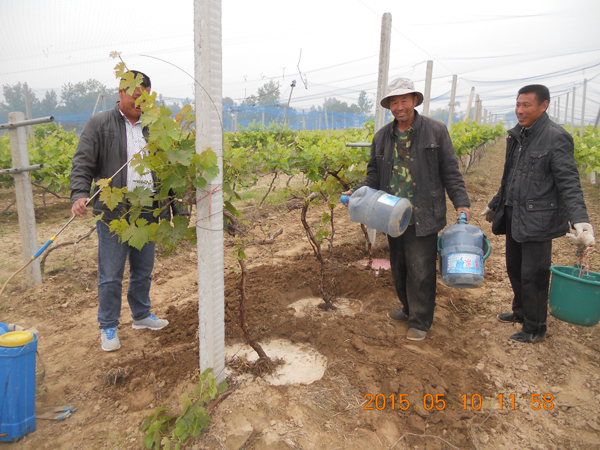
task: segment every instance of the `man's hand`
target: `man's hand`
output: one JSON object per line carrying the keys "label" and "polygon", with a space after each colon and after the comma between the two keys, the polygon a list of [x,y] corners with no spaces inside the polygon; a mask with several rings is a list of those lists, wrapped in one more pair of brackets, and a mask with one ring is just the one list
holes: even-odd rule
{"label": "man's hand", "polygon": [[84,216],[87,212],[87,209],[86,204],[90,199],[87,197],[77,199],[72,205],[72,207],[71,211],[74,216],[80,217]]}
{"label": "man's hand", "polygon": [[573,225],[573,226],[577,232],[577,237],[586,232],[591,232],[589,233],[593,235],[593,228],[591,224],[587,223],[577,223]]}
{"label": "man's hand", "polygon": [[[353,193],[355,193],[351,190],[346,190],[348,191],[342,192],[342,195],[345,195],[352,196]],[[348,204],[347,203],[343,203],[345,207],[348,207]]]}
{"label": "man's hand", "polygon": [[489,208],[490,207],[485,207],[487,208],[480,214],[483,216],[485,216],[485,220],[490,223],[494,222],[493,221],[495,211]]}
{"label": "man's hand", "polygon": [[467,217],[467,221],[470,221],[470,209],[467,207],[460,207],[456,209],[457,216],[457,220],[460,216],[460,214],[464,212],[465,213]]}
{"label": "man's hand", "polygon": [[573,225],[577,233],[576,238],[577,240],[586,246],[594,245],[595,241],[593,228],[591,224],[587,223],[577,223]]}

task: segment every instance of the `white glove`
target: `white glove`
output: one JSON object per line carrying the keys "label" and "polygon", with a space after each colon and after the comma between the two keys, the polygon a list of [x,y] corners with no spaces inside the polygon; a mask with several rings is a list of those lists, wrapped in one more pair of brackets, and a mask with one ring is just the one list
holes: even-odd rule
{"label": "white glove", "polygon": [[577,223],[573,225],[577,233],[575,237],[578,244],[581,244],[587,247],[595,244],[594,232],[591,224],[587,223]]}
{"label": "white glove", "polygon": [[485,216],[486,221],[492,224],[495,211],[489,208],[490,207],[485,207],[487,208],[480,214],[483,216]]}

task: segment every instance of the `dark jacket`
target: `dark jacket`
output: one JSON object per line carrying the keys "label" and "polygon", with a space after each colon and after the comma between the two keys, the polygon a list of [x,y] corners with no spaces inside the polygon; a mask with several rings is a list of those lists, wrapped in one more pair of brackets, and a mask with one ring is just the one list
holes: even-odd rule
{"label": "dark jacket", "polygon": [[[82,197],[89,197],[92,182],[112,177],[128,160],[127,155],[126,124],[117,104],[113,110],[100,113],[93,116],[88,120],[80,137],[76,151],[73,158],[73,166],[71,174],[71,203]],[[112,212],[98,197],[94,198],[93,207],[93,214],[99,214],[104,213],[103,220],[107,223],[122,216],[127,211],[127,205],[123,203],[119,204]],[[110,183],[111,187],[122,188],[127,186],[127,171],[124,167]],[[160,213],[160,218],[170,220],[172,215],[168,207]],[[186,213],[173,202],[171,208],[174,215]],[[148,129],[144,126],[143,131],[144,138],[148,138]],[[153,178],[156,184],[156,177],[153,172]]]}
{"label": "dark jacket", "polygon": [[[448,131],[443,123],[421,115],[415,110],[415,118],[411,126],[413,130],[409,151],[411,176],[413,183],[413,214],[415,221],[417,236],[426,236],[440,231],[446,224],[446,191],[455,208],[469,207],[470,203]],[[394,128],[398,125],[395,118],[394,121],[384,126],[375,134],[371,147],[371,156],[367,168],[367,174],[363,182],[367,186],[390,193],[390,181],[395,147]]]}
{"label": "dark jacket", "polygon": [[[571,224],[589,221],[580,184],[580,177],[574,158],[574,146],[572,137],[561,127],[550,120],[548,114],[544,113],[526,132],[522,141],[520,132],[522,127],[518,125],[508,132],[505,164],[500,189],[488,206],[495,211],[492,229],[495,234],[506,234],[505,207],[508,189],[514,184],[514,197],[512,201],[513,212],[511,229],[513,238],[518,242],[533,241],[545,241],[565,235],[569,230],[569,219]],[[512,171],[512,161],[517,161]]]}

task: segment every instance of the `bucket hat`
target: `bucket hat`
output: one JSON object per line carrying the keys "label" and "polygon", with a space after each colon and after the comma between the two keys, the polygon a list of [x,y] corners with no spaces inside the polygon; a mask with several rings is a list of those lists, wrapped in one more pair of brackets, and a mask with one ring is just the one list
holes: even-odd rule
{"label": "bucket hat", "polygon": [[418,101],[416,106],[420,105],[423,101],[423,94],[420,92],[414,89],[414,85],[413,81],[407,78],[397,78],[390,83],[388,87],[388,93],[380,102],[381,106],[389,110],[389,102],[391,97],[396,96],[406,95],[412,93],[417,95]]}

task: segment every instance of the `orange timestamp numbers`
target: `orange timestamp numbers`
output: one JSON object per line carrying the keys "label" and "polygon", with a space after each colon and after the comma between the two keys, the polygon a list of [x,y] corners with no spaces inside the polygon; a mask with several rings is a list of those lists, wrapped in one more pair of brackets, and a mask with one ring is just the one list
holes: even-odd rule
{"label": "orange timestamp numbers", "polygon": [[[405,411],[411,409],[411,403],[408,398],[409,394],[393,394],[386,396],[380,393],[375,395],[371,394],[365,394],[363,398],[368,401],[362,409],[369,410],[399,409]],[[422,401],[422,405],[425,410],[445,410],[447,406],[445,394],[424,394]],[[552,410],[554,407],[554,398],[552,394],[531,394],[531,403],[530,408],[534,410]],[[466,393],[460,396],[462,403],[457,409],[461,409],[467,410],[469,407],[474,410],[480,410],[483,404],[481,394],[474,394],[469,397]],[[515,406],[515,399],[519,397],[514,394],[506,396],[506,401],[504,394],[499,394],[496,398],[499,402],[499,410],[506,408],[514,410],[521,408]],[[521,397],[527,401],[529,396],[525,395]],[[418,409],[419,405],[414,405],[413,408]],[[447,408],[454,410],[454,405]],[[527,405],[522,408],[527,409]]]}

